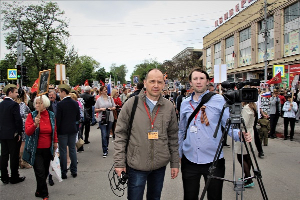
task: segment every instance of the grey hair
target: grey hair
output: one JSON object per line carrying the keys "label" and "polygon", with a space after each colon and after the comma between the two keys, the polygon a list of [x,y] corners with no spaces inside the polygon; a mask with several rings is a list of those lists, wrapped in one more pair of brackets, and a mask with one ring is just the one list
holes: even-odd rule
{"label": "grey hair", "polygon": [[43,104],[45,108],[48,108],[50,106],[50,102],[49,98],[45,95],[42,95],[41,97],[39,96],[38,96],[35,98],[33,104],[35,108],[36,104],[36,101],[37,99],[42,97],[42,99]]}
{"label": "grey hair", "polygon": [[91,91],[91,87],[89,86],[85,86],[84,91],[87,92]]}
{"label": "grey hair", "polygon": [[54,93],[55,96],[56,94],[55,90],[51,90],[48,92],[48,94],[53,93]]}

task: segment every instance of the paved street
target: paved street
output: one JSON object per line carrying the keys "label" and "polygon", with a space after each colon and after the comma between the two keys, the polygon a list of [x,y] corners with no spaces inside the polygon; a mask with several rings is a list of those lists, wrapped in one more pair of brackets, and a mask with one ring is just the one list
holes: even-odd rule
{"label": "paved street", "polygon": [[[78,177],[74,179],[68,172],[68,179],[60,183],[54,178],[55,186],[49,186],[50,199],[61,200],[88,199],[114,200],[121,199],[126,199],[126,193],[122,198],[115,197],[110,188],[107,175],[113,163],[112,155],[113,153],[113,144],[110,138],[109,154],[107,158],[102,158],[100,130],[93,126],[91,128],[90,144],[84,146],[85,152],[77,154],[79,162],[78,167]],[[268,196],[270,200],[296,200],[300,199],[299,182],[300,184],[300,158],[299,154],[300,150],[300,134],[299,123],[296,123],[296,129],[295,141],[284,140],[281,138],[273,139],[269,139],[269,146],[264,147],[265,156],[263,159],[257,158],[260,168],[262,172],[263,180]],[[0,200],[26,200],[39,199],[34,196],[36,185],[33,169],[20,169],[20,175],[26,176],[26,180],[22,183],[14,185],[4,185],[0,182]],[[167,169],[164,186],[162,194],[162,199],[173,200],[181,200],[183,191],[182,187],[181,174],[175,180],[171,180],[169,167]],[[232,179],[233,170],[232,163],[232,149],[225,147],[224,152],[226,160],[226,179]],[[245,200],[262,199],[260,191],[256,179],[255,181],[255,187],[246,189],[243,196]],[[233,185],[228,182],[224,182],[223,199],[235,199],[236,195],[233,189]],[[241,177],[241,167],[236,162],[237,173],[237,177]],[[228,144],[231,144],[231,138],[228,136]],[[277,131],[281,131],[281,125],[279,124]],[[202,180],[201,189],[205,185]]]}

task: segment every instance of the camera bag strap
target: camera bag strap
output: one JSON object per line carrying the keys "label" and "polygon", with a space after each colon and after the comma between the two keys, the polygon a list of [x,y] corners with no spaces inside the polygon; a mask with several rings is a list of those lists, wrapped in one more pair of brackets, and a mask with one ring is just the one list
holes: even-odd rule
{"label": "camera bag strap", "polygon": [[133,105],[130,119],[128,131],[128,137],[126,145],[125,153],[127,153],[127,149],[129,144],[129,141],[131,133],[132,125],[133,121],[137,106],[138,100],[138,95],[135,95],[137,96],[133,96],[135,97]]}
{"label": "camera bag strap", "polygon": [[217,93],[211,92],[210,92],[206,94],[202,97],[202,99],[200,103],[193,112],[188,119],[188,121],[185,132],[185,136],[184,139],[186,139],[187,133],[187,131],[191,122],[195,116],[199,111],[201,107],[211,99],[211,97],[215,95]]}

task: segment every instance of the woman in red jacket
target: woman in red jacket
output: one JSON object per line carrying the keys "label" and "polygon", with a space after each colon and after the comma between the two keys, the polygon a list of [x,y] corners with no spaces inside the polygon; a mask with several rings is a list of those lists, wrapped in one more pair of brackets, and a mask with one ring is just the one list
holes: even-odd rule
{"label": "woman in red jacket", "polygon": [[113,89],[112,92],[112,94],[111,94],[113,98],[114,102],[116,106],[116,110],[113,112],[116,112],[116,114],[114,114],[115,120],[114,118],[114,122],[112,126],[112,135],[114,140],[115,138],[115,131],[117,119],[117,117],[120,111],[122,106],[122,102],[119,96],[118,90],[117,89]]}
{"label": "woman in red jacket", "polygon": [[[34,105],[36,110],[28,115],[25,125],[25,131],[27,135],[26,141],[25,148],[24,152],[30,152],[31,156],[28,162],[32,162],[36,178],[37,184],[37,188],[35,194],[36,197],[40,197],[46,200],[49,198],[48,190],[46,181],[49,171],[50,161],[53,159],[54,153],[58,146],[57,145],[58,140],[57,137],[55,118],[54,113],[45,109],[50,106],[50,100],[44,95],[41,97],[36,97],[34,101]],[[38,114],[40,111],[40,115]]]}

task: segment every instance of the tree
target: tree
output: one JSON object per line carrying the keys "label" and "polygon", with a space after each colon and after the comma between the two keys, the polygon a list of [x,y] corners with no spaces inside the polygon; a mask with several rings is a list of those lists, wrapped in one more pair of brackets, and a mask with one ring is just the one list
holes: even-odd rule
{"label": "tree", "polygon": [[188,77],[190,70],[196,67],[203,68],[202,61],[198,59],[200,58],[199,54],[196,54],[194,53],[190,55],[185,55],[180,57],[173,60],[168,60],[163,63],[163,65],[168,75],[168,79],[176,80],[174,79],[176,79],[182,82],[188,82]]}
{"label": "tree", "polygon": [[79,56],[74,62],[74,64],[67,68],[67,74],[69,77],[70,85],[74,86],[80,84],[78,85],[83,85],[86,80],[88,80],[90,85],[91,85],[92,81],[95,77],[95,69],[99,68],[100,67],[100,63],[95,60],[91,57],[87,56]]}
{"label": "tree", "polygon": [[112,79],[116,81],[120,81],[121,84],[126,83],[125,76],[126,78],[126,73],[128,72],[126,67],[127,66],[123,64],[123,65],[118,66],[117,67],[115,63],[111,65],[111,69],[110,72],[112,76]]}
{"label": "tree", "polygon": [[155,60],[144,60],[144,62],[135,66],[134,69],[133,73],[131,75],[131,82],[132,80],[134,75],[138,75],[139,77],[139,82],[143,82],[145,78],[148,71],[152,69],[156,68],[162,71],[163,74],[165,71],[161,63],[160,63]]}
{"label": "tree", "polygon": [[94,76],[95,80],[99,81],[100,83],[100,79],[102,82],[105,82],[105,78],[109,77],[109,73],[106,72],[104,67],[102,67],[98,69],[94,74],[95,74]]}
{"label": "tree", "polygon": [[[64,12],[59,9],[57,3],[53,2],[46,2],[42,1],[39,5],[23,5],[23,2],[11,2],[13,3],[2,2],[2,7],[1,11],[3,23],[3,31],[6,31],[5,38],[6,47],[11,50],[11,55],[15,54],[16,50],[16,46],[18,39],[27,47],[27,51],[25,52],[26,60],[24,64],[29,68],[28,71],[34,72],[35,75],[30,74],[28,75],[34,79],[38,76],[38,72],[47,69],[52,69],[51,74],[51,82],[55,81],[55,72],[54,68],[56,63],[63,63],[67,48],[65,42],[69,36],[69,32],[67,31],[68,25],[64,17]],[[32,83],[35,80],[31,80]]]}

